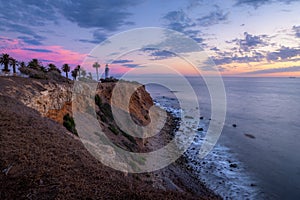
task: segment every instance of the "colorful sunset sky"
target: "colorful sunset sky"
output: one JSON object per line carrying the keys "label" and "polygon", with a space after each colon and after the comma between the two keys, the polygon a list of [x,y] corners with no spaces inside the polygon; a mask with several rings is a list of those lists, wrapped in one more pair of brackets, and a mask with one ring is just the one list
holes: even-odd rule
{"label": "colorful sunset sky", "polygon": [[[7,53],[18,60],[27,62],[33,58],[37,58],[44,64],[53,63],[59,66],[67,62],[73,68],[84,60],[97,45],[116,34],[136,28],[151,27],[158,27],[171,29],[182,33],[191,38],[201,46],[212,60],[222,75],[227,76],[300,76],[300,0],[209,0],[164,1],[158,0],[48,0],[43,1],[29,0],[0,0],[0,53]],[[136,67],[142,59],[140,54],[136,52],[116,60],[110,64],[112,74],[118,74]],[[142,51],[144,57],[165,61],[184,69],[186,65],[175,60],[174,55],[170,52],[155,50]],[[101,63],[101,69],[105,64]],[[193,73],[187,69],[188,73]]]}

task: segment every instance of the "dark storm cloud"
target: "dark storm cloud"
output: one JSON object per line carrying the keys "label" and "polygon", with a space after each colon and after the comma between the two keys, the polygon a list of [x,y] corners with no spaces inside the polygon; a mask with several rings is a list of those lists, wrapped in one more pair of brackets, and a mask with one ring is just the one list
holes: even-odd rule
{"label": "dark storm cloud", "polygon": [[138,64],[123,64],[121,65],[127,68],[133,68],[144,67]]}
{"label": "dark storm cloud", "polygon": [[236,5],[248,5],[252,6],[256,8],[260,6],[271,2],[271,0],[237,0]]}
{"label": "dark storm cloud", "polygon": [[288,4],[292,2],[300,1],[298,0],[236,0],[236,5],[247,5],[255,7],[253,8],[258,8],[258,7],[263,5],[272,3],[277,2],[282,2]]}
{"label": "dark storm cloud", "polygon": [[178,10],[180,11],[171,11],[166,14],[163,18],[168,21],[167,26],[169,28],[173,30],[175,30],[179,32],[183,32],[188,28],[195,27],[196,25],[187,15],[183,10]]}
{"label": "dark storm cloud", "polygon": [[2,19],[8,22],[12,22],[18,24],[22,24],[32,26],[43,26],[48,21],[55,21],[57,18],[53,5],[51,5],[52,1],[44,1],[26,0],[10,1],[4,0],[0,0],[0,7],[1,11],[0,15]]}
{"label": "dark storm cloud", "polygon": [[265,35],[254,35],[247,33],[249,32],[244,32],[244,36],[242,39],[238,38],[234,39],[230,41],[226,41],[227,43],[236,45],[232,48],[230,52],[224,51],[219,51],[221,50],[215,47],[210,49],[215,52],[218,56],[214,57],[214,62],[218,65],[234,63],[240,63],[259,62],[265,59],[266,58],[266,54],[267,53],[258,51],[257,48],[260,47],[269,46],[268,42],[269,36]]}
{"label": "dark storm cloud", "polygon": [[12,32],[16,32],[27,35],[31,35],[32,39],[25,38],[27,42],[37,44],[41,43],[41,40],[37,36],[41,37],[31,28],[36,27],[42,27],[50,23],[59,24],[62,15],[66,19],[76,24],[80,27],[87,28],[99,28],[93,33],[94,40],[89,40],[81,39],[82,42],[87,42],[98,43],[106,39],[106,34],[99,32],[99,29],[110,31],[116,30],[122,26],[135,24],[127,19],[132,14],[126,9],[137,4],[133,1],[127,0],[115,0],[111,1],[103,0],[88,0],[90,1],[82,0],[72,0],[68,1],[58,0],[45,1],[27,0],[10,1],[4,0],[0,0],[0,18],[2,22],[0,24],[0,29]]}
{"label": "dark storm cloud", "polygon": [[251,56],[239,56],[235,55],[231,56],[218,57],[213,58],[213,62],[214,61],[216,65],[228,64],[233,63],[245,63],[254,62],[258,62],[262,61],[265,57],[262,53],[258,52],[253,52]]}
{"label": "dark storm cloud", "polygon": [[151,60],[161,60],[170,58],[175,57],[176,57],[176,54],[166,50],[162,50],[154,48],[143,48],[142,50],[150,56],[154,58]]}
{"label": "dark storm cloud", "polygon": [[59,23],[59,15],[63,16],[70,21],[75,23],[84,28],[103,28],[109,30],[114,30],[123,25],[131,24],[134,22],[126,21],[126,19],[132,14],[127,11],[127,8],[137,4],[129,0],[115,0],[111,1],[101,0],[103,1],[93,0],[85,1],[87,0],[67,1],[58,0],[46,1],[24,0],[14,1],[0,0],[1,18],[17,23],[26,25],[41,26],[45,25],[46,23],[53,22]]}
{"label": "dark storm cloud", "polygon": [[273,73],[288,72],[299,72],[300,70],[300,66],[293,66],[289,67],[281,68],[276,68],[268,69],[260,70],[244,73],[247,74],[254,74],[252,75],[259,74],[264,74]]}
{"label": "dark storm cloud", "polygon": [[107,39],[107,34],[102,30],[95,30],[93,33],[93,37],[95,41],[98,41],[98,43],[102,42]]}
{"label": "dark storm cloud", "polygon": [[132,14],[126,10],[127,8],[137,4],[133,1],[127,0],[115,0],[111,1],[103,0],[102,1],[96,0],[91,0],[87,1],[81,0],[74,3],[69,3],[67,1],[63,3],[56,1],[54,1],[55,6],[58,10],[64,17],[70,21],[75,23],[79,26],[85,28],[101,28],[112,31],[115,30],[124,25],[130,25],[134,23],[126,20]]}
{"label": "dark storm cloud", "polygon": [[30,37],[24,36],[20,36],[17,38],[23,41],[23,42],[31,45],[42,45],[42,44],[41,40]]}
{"label": "dark storm cloud", "polygon": [[80,39],[77,41],[88,43],[98,44],[104,41],[108,38],[108,34],[105,33],[107,32],[102,29],[98,29],[94,31],[93,34],[93,39]]}
{"label": "dark storm cloud", "polygon": [[29,44],[40,45],[45,38],[46,37],[41,36],[36,33],[31,29],[23,25],[15,24],[8,21],[0,21],[0,27],[5,31],[12,32],[16,32],[27,36],[23,36],[18,39],[24,40],[22,41]]}
{"label": "dark storm cloud", "polygon": [[36,52],[49,53],[53,52],[53,51],[46,49],[40,49],[26,48],[22,48],[22,50],[32,51]]}
{"label": "dark storm cloud", "polygon": [[116,64],[130,63],[134,61],[132,60],[122,59],[124,60],[114,60],[113,63]]}
{"label": "dark storm cloud", "polygon": [[212,47],[214,48],[209,49],[216,52],[220,52],[220,49],[216,47]]}
{"label": "dark storm cloud", "polygon": [[85,43],[99,44],[100,43],[96,40],[92,40],[94,39],[91,40],[89,39],[79,39],[78,41]]}
{"label": "dark storm cloud", "polygon": [[199,34],[201,34],[201,32],[199,29],[195,30],[196,24],[183,10],[178,10],[176,11],[171,11],[166,14],[163,18],[167,22],[166,24],[167,28],[183,33],[195,40],[196,42],[201,43],[203,42],[203,38],[199,37]]}
{"label": "dark storm cloud", "polygon": [[224,13],[219,7],[215,7],[216,9],[216,10],[211,12],[207,15],[197,19],[198,25],[208,27],[206,26],[211,26],[223,22],[227,21],[229,13],[229,12]]}
{"label": "dark storm cloud", "polygon": [[153,52],[149,54],[152,56],[153,56],[155,60],[159,60],[166,59],[173,57],[174,57],[177,55],[173,53],[165,50],[155,50],[157,51],[153,51]]}
{"label": "dark storm cloud", "polygon": [[213,58],[214,61],[216,65],[228,64],[236,62],[239,63],[259,62],[265,60],[265,59],[269,61],[281,61],[279,62],[286,61],[296,61],[300,60],[300,59],[295,57],[300,56],[300,48],[281,47],[281,48],[275,51],[271,52],[264,52],[264,53],[253,50],[252,50],[250,55],[243,56],[239,56],[234,53],[225,52],[221,52],[215,51],[218,55],[218,56]]}
{"label": "dark storm cloud", "polygon": [[300,38],[300,26],[293,26],[292,30],[295,32],[295,36],[299,38]]}
{"label": "dark storm cloud", "polygon": [[239,46],[239,50],[241,53],[246,52],[248,52],[254,48],[261,46],[264,46],[269,44],[265,41],[269,38],[268,37],[267,35],[252,35],[247,32],[244,32],[244,38],[242,39],[236,39],[229,41],[226,42],[229,43],[234,43]]}
{"label": "dark storm cloud", "polygon": [[299,56],[300,56],[300,48],[281,47],[281,48],[274,52],[269,52],[266,57],[267,57],[267,60],[272,61],[283,61],[288,60],[294,57]]}

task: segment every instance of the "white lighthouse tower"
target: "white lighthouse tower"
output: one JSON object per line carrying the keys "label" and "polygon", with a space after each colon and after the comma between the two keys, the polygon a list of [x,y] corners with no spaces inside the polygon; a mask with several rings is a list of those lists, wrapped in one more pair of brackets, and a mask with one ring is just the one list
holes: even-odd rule
{"label": "white lighthouse tower", "polygon": [[109,78],[109,71],[108,64],[106,64],[105,69],[105,79]]}

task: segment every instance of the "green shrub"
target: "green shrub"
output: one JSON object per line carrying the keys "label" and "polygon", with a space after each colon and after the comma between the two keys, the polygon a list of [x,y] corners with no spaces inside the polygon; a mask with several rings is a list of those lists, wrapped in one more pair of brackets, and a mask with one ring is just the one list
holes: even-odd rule
{"label": "green shrub", "polygon": [[102,104],[102,101],[99,95],[97,93],[95,96],[95,104],[100,108]]}
{"label": "green shrub", "polygon": [[131,142],[135,144],[137,144],[137,143],[134,137],[121,130],[122,135],[125,137]]}
{"label": "green shrub", "polygon": [[97,114],[100,115],[100,118],[102,122],[107,123],[108,122],[105,116],[106,115],[99,113],[101,114]]}
{"label": "green shrub", "polygon": [[68,130],[74,134],[78,136],[78,135],[77,131],[75,127],[76,126],[74,121],[73,117],[68,114],[66,114],[63,118],[63,126]]}
{"label": "green shrub", "polygon": [[120,134],[119,133],[118,129],[114,126],[112,125],[111,125],[107,128],[114,133],[116,135]]}
{"label": "green shrub", "polygon": [[110,104],[106,103],[105,103],[101,105],[100,109],[105,116],[107,118],[112,121],[113,119],[113,117]]}

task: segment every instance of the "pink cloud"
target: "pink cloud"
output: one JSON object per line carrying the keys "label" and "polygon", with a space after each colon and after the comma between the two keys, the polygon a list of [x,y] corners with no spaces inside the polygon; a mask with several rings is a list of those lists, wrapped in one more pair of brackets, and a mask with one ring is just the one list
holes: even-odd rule
{"label": "pink cloud", "polygon": [[74,67],[79,64],[81,64],[86,55],[81,53],[65,49],[61,46],[33,46],[24,44],[21,40],[16,39],[12,39],[0,36],[0,43],[1,53],[7,53],[18,60],[27,62],[34,58],[39,59],[45,65],[52,63],[56,64],[59,67],[66,63]]}

